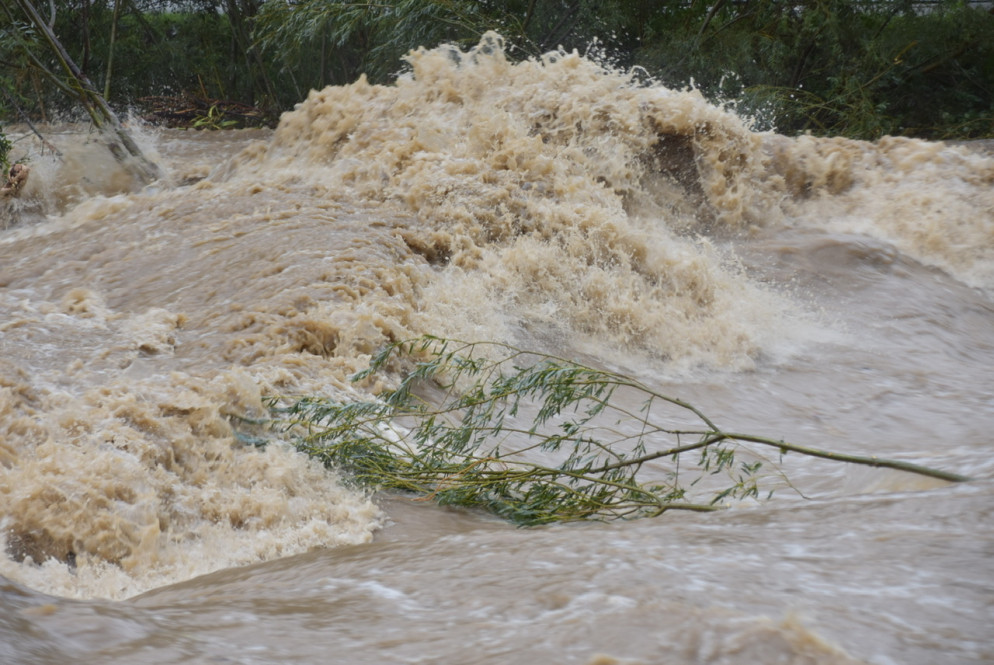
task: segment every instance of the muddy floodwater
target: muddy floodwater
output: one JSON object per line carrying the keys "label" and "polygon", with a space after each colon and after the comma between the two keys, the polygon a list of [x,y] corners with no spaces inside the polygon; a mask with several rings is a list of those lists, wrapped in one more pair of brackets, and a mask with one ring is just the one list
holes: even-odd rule
{"label": "muddy floodwater", "polygon": [[[355,84],[313,92],[272,131],[201,132],[134,127],[167,176],[138,189],[84,126],[42,127],[63,157],[19,141],[33,172],[24,193],[0,211],[0,660],[4,665],[222,663],[820,664],[931,665],[994,663],[994,157],[982,147],[887,137],[873,143],[760,133],[731,111],[708,104],[698,93],[642,84],[573,53],[512,64],[493,35],[471,52],[446,47],[414,53],[396,85]],[[264,446],[237,437],[237,423],[265,417],[267,395],[313,394],[349,401],[369,396],[350,380],[384,344],[424,334],[511,343],[627,374],[663,393],[689,401],[727,428],[849,454],[885,457],[963,474],[972,480],[955,484],[902,472],[787,455],[771,499],[735,501],[713,514],[672,511],[654,519],[517,528],[490,515],[358,490],[273,433]]]}

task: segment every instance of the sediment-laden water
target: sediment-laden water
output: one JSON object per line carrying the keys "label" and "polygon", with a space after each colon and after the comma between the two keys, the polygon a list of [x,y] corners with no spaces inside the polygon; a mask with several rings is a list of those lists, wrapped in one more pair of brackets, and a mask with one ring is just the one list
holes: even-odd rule
{"label": "sediment-laden water", "polygon": [[[6,663],[677,663],[982,663],[994,661],[994,301],[994,158],[977,148],[894,138],[871,143],[752,132],[745,120],[691,92],[641,84],[572,53],[512,65],[492,35],[471,53],[445,47],[411,54],[410,72],[392,86],[354,85],[313,92],[271,132],[143,131],[142,140],[169,176],[140,192],[81,127],[47,128],[64,157],[32,150],[29,187],[0,217],[0,660]],[[842,452],[895,458],[970,475],[973,481],[955,485],[892,471],[785,457],[782,469],[802,495],[780,487],[769,501],[740,503],[715,514],[668,514],[653,520],[517,529],[489,516],[357,492],[274,436],[264,448],[244,443],[233,432],[238,419],[262,417],[267,394],[317,394],[352,400],[363,396],[349,380],[383,344],[423,333],[511,343],[621,371],[695,405],[729,428]]]}

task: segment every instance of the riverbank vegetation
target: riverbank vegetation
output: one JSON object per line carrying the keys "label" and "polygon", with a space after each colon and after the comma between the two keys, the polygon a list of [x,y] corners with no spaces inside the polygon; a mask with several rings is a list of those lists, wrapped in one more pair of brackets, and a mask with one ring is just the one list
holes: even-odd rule
{"label": "riverbank vegetation", "polygon": [[[363,72],[374,82],[388,83],[402,67],[401,57],[410,49],[447,42],[474,45],[486,30],[496,30],[504,36],[510,57],[526,59],[557,48],[595,54],[618,67],[637,68],[644,77],[674,87],[695,86],[708,96],[756,118],[757,126],[790,134],[801,132],[871,139],[887,134],[941,139],[994,138],[994,15],[989,4],[946,0],[798,0],[789,2],[750,0],[686,0],[659,2],[644,0],[391,0],[375,3],[334,0],[67,0],[35,4],[84,74],[119,112],[130,110],[152,122],[206,128],[272,124],[313,88],[353,82]],[[54,55],[42,45],[43,36],[18,13],[18,3],[4,1],[0,18],[0,117],[11,123],[24,115],[40,121],[64,117],[73,110],[70,98],[41,71],[58,69]]]}

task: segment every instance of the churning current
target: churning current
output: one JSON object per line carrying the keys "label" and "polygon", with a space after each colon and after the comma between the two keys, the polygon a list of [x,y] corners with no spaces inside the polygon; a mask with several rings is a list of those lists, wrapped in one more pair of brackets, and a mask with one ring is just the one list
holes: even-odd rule
{"label": "churning current", "polygon": [[[573,53],[512,64],[492,34],[474,50],[443,47],[411,53],[408,72],[390,87],[356,83],[313,92],[272,131],[143,131],[142,141],[169,176],[140,192],[81,127],[51,127],[62,159],[35,150],[28,189],[0,212],[0,659],[4,664],[85,663],[871,663],[875,665],[994,662],[994,159],[983,147],[886,138],[874,143],[754,132],[745,120],[691,92],[644,84]],[[349,400],[364,396],[349,380],[383,344],[422,334],[507,342],[621,371],[694,404],[727,427],[845,453],[888,457],[958,472],[974,480],[955,485],[892,471],[784,457],[785,486],[768,500],[740,502],[714,514],[667,514],[651,520],[516,529],[490,516],[358,491],[278,438],[258,447],[236,438],[233,422],[263,417],[268,394],[316,394]]]}

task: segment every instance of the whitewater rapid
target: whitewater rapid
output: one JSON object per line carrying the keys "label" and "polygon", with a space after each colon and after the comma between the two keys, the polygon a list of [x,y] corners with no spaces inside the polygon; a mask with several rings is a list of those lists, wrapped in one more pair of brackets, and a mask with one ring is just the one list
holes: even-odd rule
{"label": "whitewater rapid", "polygon": [[[572,52],[512,63],[494,34],[474,49],[422,49],[407,56],[409,71],[389,86],[356,83],[313,92],[271,132],[140,131],[143,144],[166,168],[169,177],[142,190],[78,127],[50,128],[66,158],[33,152],[29,187],[0,222],[0,660],[6,663],[85,662],[326,662],[330,650],[343,662],[594,662],[979,663],[992,659],[991,425],[994,417],[994,159],[972,148],[889,136],[874,143],[754,132],[748,121],[690,91],[643,83]],[[622,371],[693,402],[735,428],[844,452],[895,457],[971,475],[975,481],[955,486],[902,474],[786,459],[783,468],[798,490],[711,516],[678,516],[643,522],[515,530],[489,517],[417,505],[355,489],[272,433],[263,447],[237,436],[238,424],[266,417],[266,396],[316,394],[349,400],[376,394],[384,385],[356,385],[349,380],[383,344],[425,333],[511,343]]]}

